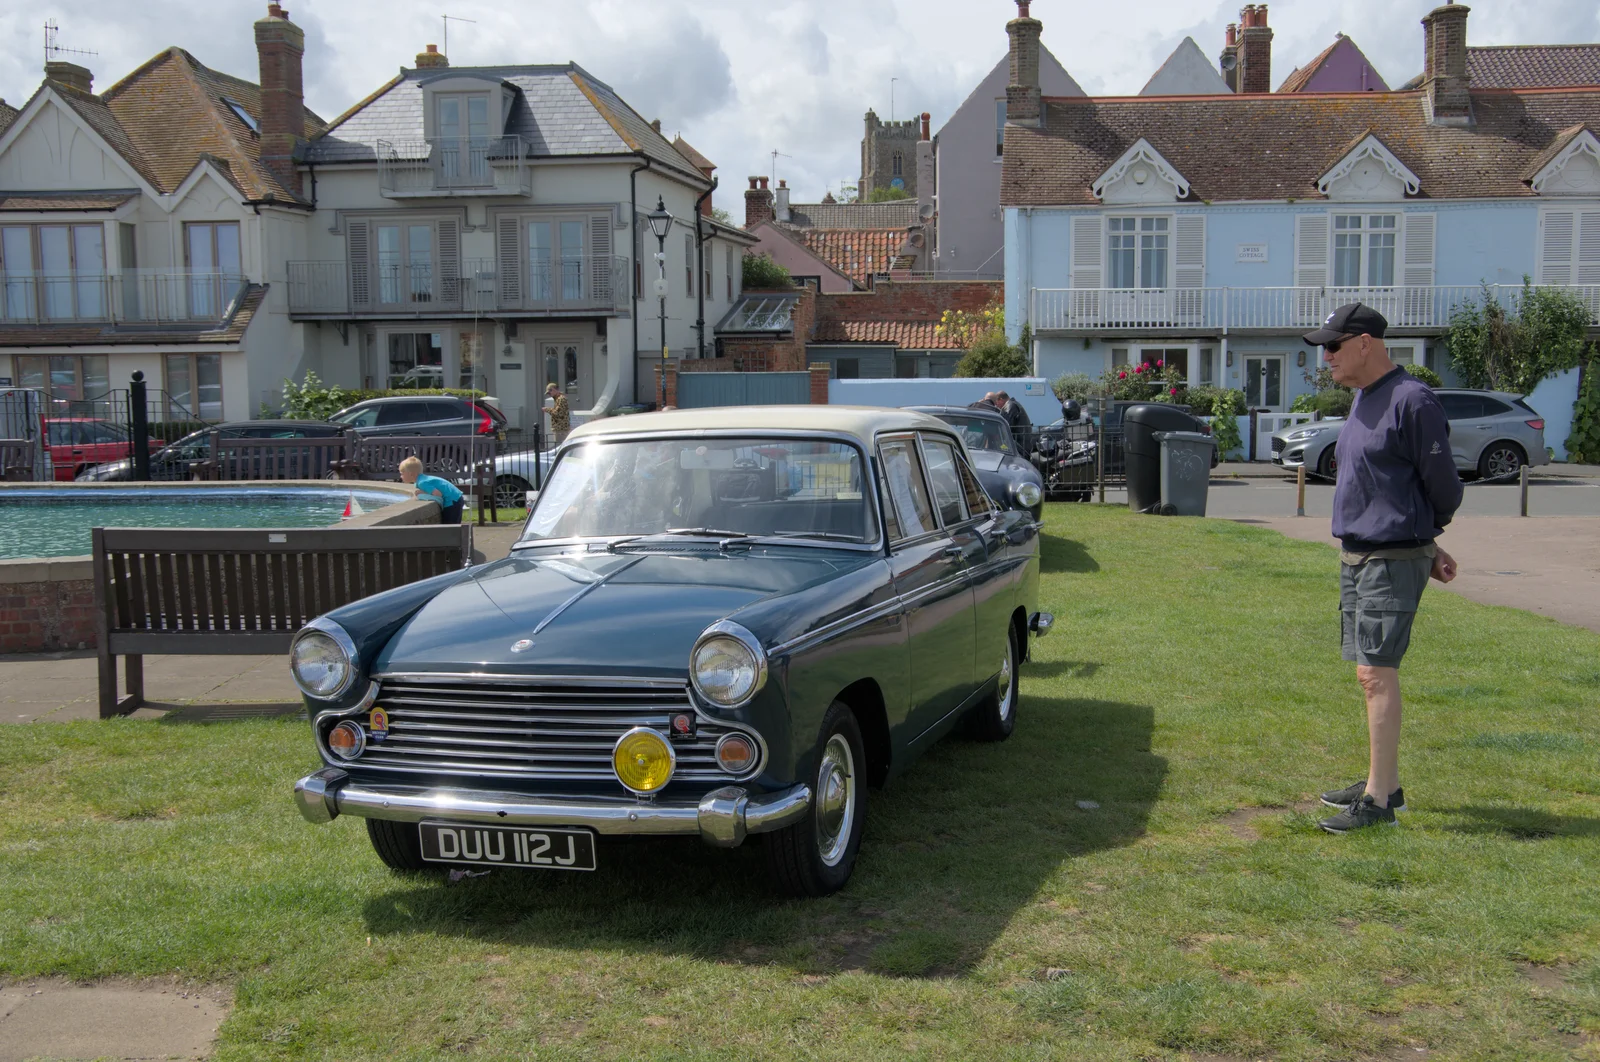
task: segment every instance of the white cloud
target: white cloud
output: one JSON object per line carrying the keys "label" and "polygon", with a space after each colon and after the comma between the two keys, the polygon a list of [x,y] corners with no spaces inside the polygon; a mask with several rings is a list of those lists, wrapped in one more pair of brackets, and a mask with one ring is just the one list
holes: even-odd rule
{"label": "white cloud", "polygon": [[[645,118],[662,118],[664,132],[679,132],[721,167],[718,201],[738,215],[745,174],[769,172],[773,148],[793,157],[776,160],[799,200],[812,200],[858,173],[862,115],[870,107],[889,118],[891,77],[896,118],[930,111],[936,129],[1007,49],[1004,23],[1016,13],[1012,0],[599,0],[528,0],[510,4],[471,0],[284,0],[292,17],[307,32],[307,104],[329,119],[379,87],[428,43],[442,43],[441,12],[477,20],[450,26],[449,51],[455,65],[577,62],[618,90]],[[0,16],[0,34],[15,44],[0,57],[0,96],[18,105],[36,89],[40,73],[43,20],[53,18],[61,24],[61,44],[98,51],[84,60],[104,89],[165,46],[180,45],[214,68],[257,79],[251,23],[265,13],[265,0],[139,0],[53,0],[33,9],[12,3]],[[1240,3],[1208,0],[1142,0],[1106,5],[1034,0],[1031,12],[1044,22],[1044,41],[1087,92],[1135,93],[1184,36],[1192,35],[1209,57],[1218,54],[1227,21],[1237,20]],[[1280,0],[1270,4],[1276,82],[1328,45],[1339,30],[1351,35],[1392,86],[1401,84],[1422,69],[1422,18],[1438,0]],[[1474,7],[1468,35],[1473,44],[1558,43],[1600,39],[1600,12],[1592,0],[1499,0]]]}

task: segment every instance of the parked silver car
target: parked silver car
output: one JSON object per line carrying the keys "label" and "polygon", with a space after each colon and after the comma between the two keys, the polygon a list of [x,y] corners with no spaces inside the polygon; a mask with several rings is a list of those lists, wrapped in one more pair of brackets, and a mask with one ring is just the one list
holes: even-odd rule
{"label": "parked silver car", "polygon": [[556,454],[553,449],[542,452],[530,449],[522,451],[497,455],[494,462],[496,503],[499,508],[520,508],[524,506],[526,492],[537,489],[547,481]]}
{"label": "parked silver car", "polygon": [[[1458,471],[1490,480],[1515,475],[1523,465],[1536,466],[1550,463],[1544,440],[1544,419],[1520,396],[1504,392],[1463,389],[1437,389],[1437,395],[1449,420],[1452,451]],[[1335,446],[1343,420],[1333,419],[1290,427],[1274,433],[1271,438],[1272,461],[1290,470],[1303,466],[1310,472],[1331,479],[1336,475]]]}

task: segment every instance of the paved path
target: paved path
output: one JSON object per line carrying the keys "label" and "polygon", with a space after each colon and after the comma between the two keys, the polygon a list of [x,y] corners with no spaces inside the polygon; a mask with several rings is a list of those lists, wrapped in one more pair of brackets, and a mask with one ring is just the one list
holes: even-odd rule
{"label": "paved path", "polygon": [[27,1059],[199,1059],[209,1056],[216,1031],[231,1006],[230,993],[222,988],[186,985],[175,981],[138,984],[110,982],[81,986],[54,979],[32,979],[0,986],[0,1062],[22,1062]]}

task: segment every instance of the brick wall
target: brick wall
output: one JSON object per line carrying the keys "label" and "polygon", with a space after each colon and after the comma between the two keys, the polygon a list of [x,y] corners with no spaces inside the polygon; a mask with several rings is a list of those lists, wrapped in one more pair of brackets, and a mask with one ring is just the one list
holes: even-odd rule
{"label": "brick wall", "polygon": [[1007,23],[1007,31],[1010,39],[1009,62],[1009,82],[1007,88],[1007,121],[1036,124],[1042,117],[1042,98],[1039,72],[1042,26],[1042,22],[1027,15],[1027,4],[1019,4],[1019,17]]}
{"label": "brick wall", "polygon": [[1267,4],[1248,4],[1240,11],[1238,85],[1239,93],[1268,93],[1272,92],[1271,77],[1271,46],[1274,32],[1268,26]]}
{"label": "brick wall", "polygon": [[810,380],[810,403],[825,405],[829,403],[829,382],[831,374],[831,366],[828,362],[810,364],[809,368]]}
{"label": "brick wall", "polygon": [[302,181],[292,155],[304,133],[303,72],[304,35],[277,3],[271,3],[267,17],[256,22],[254,28],[258,56],[260,83],[259,153],[261,162],[276,172],[290,189],[299,193]]}
{"label": "brick wall", "polygon": [[1004,291],[1002,282],[898,281],[879,281],[874,291],[824,294],[818,297],[814,320],[819,323],[843,320],[874,320],[888,322],[938,322],[945,310],[976,312],[1003,300]]}
{"label": "brick wall", "polygon": [[[0,582],[0,654],[27,653],[92,648],[96,646],[93,587],[92,578],[75,579],[41,579],[25,582]],[[43,564],[33,563],[30,567],[45,568]],[[87,570],[88,563],[78,562]]]}

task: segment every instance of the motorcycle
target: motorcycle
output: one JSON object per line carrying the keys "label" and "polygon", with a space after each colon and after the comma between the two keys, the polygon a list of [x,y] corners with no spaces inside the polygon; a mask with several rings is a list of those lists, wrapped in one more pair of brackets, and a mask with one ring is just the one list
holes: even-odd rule
{"label": "motorcycle", "polygon": [[1044,481],[1046,497],[1081,502],[1089,502],[1097,472],[1098,446],[1092,421],[1082,415],[1077,403],[1071,400],[1063,404],[1063,417],[1058,431],[1047,429],[1034,436],[1029,456]]}

